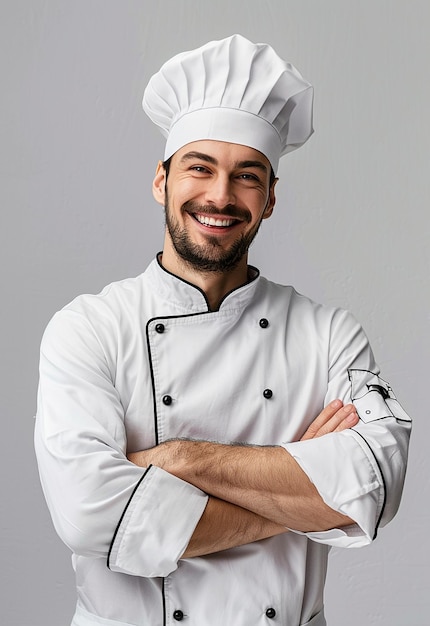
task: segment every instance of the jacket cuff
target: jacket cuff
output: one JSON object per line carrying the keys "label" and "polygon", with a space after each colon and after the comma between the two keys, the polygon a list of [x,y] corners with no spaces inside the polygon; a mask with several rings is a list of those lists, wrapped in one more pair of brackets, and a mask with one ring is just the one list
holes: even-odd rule
{"label": "jacket cuff", "polygon": [[281,444],[290,455],[295,459],[314,485],[325,503],[330,507],[354,520],[355,524],[339,529],[332,529],[327,531],[305,533],[311,540],[339,547],[357,547],[366,545],[373,540],[385,499],[384,481],[377,462],[369,448],[354,431],[349,430],[341,433],[332,433],[319,438],[305,441]]}
{"label": "jacket cuff", "polygon": [[177,563],[186,548],[207,504],[208,496],[203,492],[188,483],[157,467],[149,466],[133,493],[123,513],[113,538],[108,557],[108,567],[113,571],[144,577],[165,577],[177,568]]}

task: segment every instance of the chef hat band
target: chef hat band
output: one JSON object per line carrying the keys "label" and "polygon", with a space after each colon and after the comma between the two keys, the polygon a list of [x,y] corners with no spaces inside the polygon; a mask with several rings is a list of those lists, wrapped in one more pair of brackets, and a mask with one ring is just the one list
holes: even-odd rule
{"label": "chef hat band", "polygon": [[[212,107],[191,112],[181,117],[170,129],[166,144],[165,153],[166,159],[183,146],[192,141],[203,139],[210,139],[248,145],[252,142],[252,147],[258,150],[266,156],[271,164],[275,163],[274,171],[276,171],[281,147],[281,139],[275,128],[262,118],[246,111],[219,107]],[[252,128],[252,137],[250,137],[250,128]]]}
{"label": "chef hat band", "polygon": [[263,153],[268,159],[276,174],[280,156],[301,146],[312,134],[312,108],[313,92],[312,87],[291,64],[284,62],[268,44],[254,44],[238,34],[227,39],[211,42],[197,49],[177,55],[165,63],[159,71],[150,80],[144,94],[143,107],[145,111],[167,139],[164,158],[168,158],[185,145],[194,141],[209,139],[247,145]]}

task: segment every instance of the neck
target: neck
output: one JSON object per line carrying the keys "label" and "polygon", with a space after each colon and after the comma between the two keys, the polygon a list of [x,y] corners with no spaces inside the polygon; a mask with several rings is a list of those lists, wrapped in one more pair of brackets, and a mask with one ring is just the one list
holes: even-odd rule
{"label": "neck", "polygon": [[179,257],[168,248],[164,248],[160,261],[162,265],[166,270],[201,289],[204,292],[209,304],[211,311],[217,311],[222,300],[226,294],[248,282],[248,275],[247,256],[245,255],[236,267],[231,270],[223,272],[204,272],[191,266]]}

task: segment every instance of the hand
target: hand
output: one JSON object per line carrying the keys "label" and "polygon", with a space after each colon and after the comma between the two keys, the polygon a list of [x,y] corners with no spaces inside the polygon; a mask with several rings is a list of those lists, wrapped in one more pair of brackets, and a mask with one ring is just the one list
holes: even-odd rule
{"label": "hand", "polygon": [[319,437],[334,432],[340,432],[356,425],[359,420],[357,413],[353,404],[348,404],[344,406],[341,400],[337,399],[328,404],[312,423],[301,438],[300,441],[303,441]]}

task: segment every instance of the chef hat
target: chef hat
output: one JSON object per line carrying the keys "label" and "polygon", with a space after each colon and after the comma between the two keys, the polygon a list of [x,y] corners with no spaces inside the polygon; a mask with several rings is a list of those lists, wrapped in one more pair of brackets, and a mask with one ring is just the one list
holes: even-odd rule
{"label": "chef hat", "polygon": [[291,64],[282,60],[268,44],[254,44],[242,36],[237,34],[220,41],[212,41],[197,49],[179,54],[167,61],[149,81],[143,97],[143,109],[167,139],[164,158],[167,159],[183,146],[193,141],[209,139],[247,145],[263,153],[268,159],[276,173],[280,156],[301,146],[312,134],[312,112],[313,88]]}

